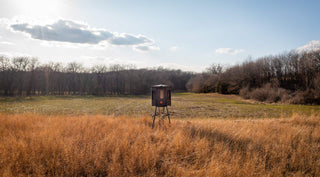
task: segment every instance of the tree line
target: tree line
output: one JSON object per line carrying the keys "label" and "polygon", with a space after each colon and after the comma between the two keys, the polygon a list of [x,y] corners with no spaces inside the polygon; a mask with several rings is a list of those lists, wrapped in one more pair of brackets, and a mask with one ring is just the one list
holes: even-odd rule
{"label": "tree line", "polygon": [[216,92],[224,94],[240,94],[242,97],[254,99],[261,101],[278,102],[278,101],[303,104],[320,104],[320,50],[316,51],[301,53],[294,51],[277,55],[272,55],[259,58],[254,61],[250,59],[240,64],[225,68],[218,64],[214,64],[207,68],[206,72],[194,75],[187,84],[187,91],[204,93],[211,92]]}
{"label": "tree line", "polygon": [[0,55],[0,95],[4,96],[43,95],[134,95],[149,94],[151,85],[162,83],[167,84],[172,86],[174,91],[186,91],[200,93],[216,92],[223,94],[238,94],[245,98],[271,102],[284,102],[304,104],[320,104],[320,50],[301,53],[294,51],[277,55],[272,55],[259,58],[255,60],[249,59],[243,63],[227,67],[217,64],[213,64],[207,68],[205,72],[197,74],[190,72],[161,68],[138,69],[134,66],[130,65],[114,65],[106,66],[100,65],[89,68],[85,68],[81,64],[74,62],[64,65],[57,63],[40,64],[36,58],[26,57],[18,57],[8,58]]}
{"label": "tree line", "polygon": [[186,84],[193,75],[191,72],[184,72],[180,70],[173,70],[160,67],[156,68],[142,69],[138,69],[134,66],[130,65],[125,65],[95,66],[90,68],[86,68],[82,65],[76,62],[72,62],[65,65],[58,63],[39,64],[38,59],[30,57],[17,57],[9,58],[4,56],[0,56],[0,95],[5,96],[17,96],[40,95],[120,95],[134,95],[149,94],[152,85],[161,83],[171,85],[174,91],[186,91]]}

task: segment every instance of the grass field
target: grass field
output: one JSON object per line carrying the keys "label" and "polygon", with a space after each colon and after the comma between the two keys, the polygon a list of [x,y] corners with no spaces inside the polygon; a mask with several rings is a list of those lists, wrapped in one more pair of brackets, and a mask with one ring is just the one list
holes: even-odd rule
{"label": "grass field", "polygon": [[286,119],[250,120],[218,120],[202,119],[174,120],[170,126],[166,124],[151,130],[151,122],[149,117],[133,118],[127,117],[83,116],[48,116],[29,114],[6,115],[0,114],[0,176],[320,176],[320,123],[319,118],[294,116]]}
{"label": "grass field", "polygon": [[319,106],[284,105],[253,103],[232,95],[204,94],[175,94],[173,98],[173,106],[169,109],[173,112],[172,123],[168,124],[167,120],[160,125],[156,122],[155,129],[151,128],[151,115],[153,111],[149,97],[43,97],[21,98],[1,98],[0,105],[0,176],[320,176],[320,125]]}
{"label": "grass field", "polygon": [[[0,98],[0,113],[10,114],[19,113],[34,113],[48,115],[108,115],[115,116],[126,115],[136,117],[152,115],[155,108],[151,106],[151,98],[148,96],[124,96],[118,97],[114,96],[110,97],[78,96],[66,96],[62,97],[56,96],[49,96],[45,97],[18,97]],[[303,115],[320,114],[320,106],[293,105],[277,104],[271,104],[253,103],[249,101],[246,101],[237,96],[233,95],[207,94],[200,94],[183,93],[179,94],[174,94],[172,100],[172,105],[169,109],[173,117],[178,118],[264,118],[273,118],[290,117],[294,112]]]}

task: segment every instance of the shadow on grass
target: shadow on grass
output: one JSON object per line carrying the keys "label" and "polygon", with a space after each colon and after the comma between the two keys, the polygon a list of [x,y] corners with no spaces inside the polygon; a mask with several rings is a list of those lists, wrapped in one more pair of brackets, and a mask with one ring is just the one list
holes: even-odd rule
{"label": "shadow on grass", "polygon": [[[243,138],[241,139],[237,139],[231,136],[224,133],[220,132],[216,130],[211,130],[203,128],[197,128],[193,126],[190,126],[187,131],[189,132],[191,137],[199,137],[200,139],[204,138],[208,140],[209,141],[211,146],[213,146],[217,143],[223,143],[224,146],[231,152],[235,152],[239,153],[243,155],[246,155],[248,147],[251,144],[253,144],[252,140]],[[263,149],[260,145],[258,149]]]}
{"label": "shadow on grass", "polygon": [[205,128],[192,126],[190,125],[185,128],[186,133],[188,133],[193,138],[199,137],[200,139],[205,138],[210,143],[211,149],[213,154],[213,147],[217,144],[221,144],[222,142],[224,148],[233,154],[239,155],[240,159],[240,163],[244,164],[248,161],[250,161],[252,157],[257,157],[259,164],[263,165],[266,171],[271,171],[279,166],[284,165],[284,170],[281,172],[283,176],[285,176],[299,172],[303,172],[301,174],[315,176],[315,172],[307,166],[302,164],[298,164],[292,163],[293,158],[294,154],[298,149],[294,146],[296,140],[294,138],[291,143],[291,148],[295,151],[290,151],[279,154],[275,153],[277,145],[272,145],[268,149],[265,144],[259,144],[248,138],[237,138],[231,135],[226,134],[219,131]]}
{"label": "shadow on grass", "polygon": [[253,142],[251,139],[245,138],[240,138],[238,139],[230,135],[221,132],[216,130],[211,130],[203,128],[196,128],[195,126],[191,126],[186,129],[186,131],[191,134],[189,135],[194,138],[195,137],[204,138],[208,140],[212,148],[215,144],[222,143],[224,147],[232,153],[236,153],[236,154],[240,155],[242,163],[243,162],[250,159],[247,158],[249,158],[248,153],[252,154],[252,153],[257,155],[260,160],[259,161],[264,164],[265,168],[265,170],[269,170],[273,168],[274,168],[273,159],[271,159],[271,153],[266,150],[264,146]]}

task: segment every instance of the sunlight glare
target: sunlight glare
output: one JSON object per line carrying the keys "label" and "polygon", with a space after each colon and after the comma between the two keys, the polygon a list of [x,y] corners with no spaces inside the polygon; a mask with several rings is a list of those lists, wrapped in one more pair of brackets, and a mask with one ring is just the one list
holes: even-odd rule
{"label": "sunlight glare", "polygon": [[23,15],[34,16],[60,16],[62,3],[60,0],[25,0],[21,1],[17,1],[15,2],[17,6],[18,8],[19,6],[19,10]]}

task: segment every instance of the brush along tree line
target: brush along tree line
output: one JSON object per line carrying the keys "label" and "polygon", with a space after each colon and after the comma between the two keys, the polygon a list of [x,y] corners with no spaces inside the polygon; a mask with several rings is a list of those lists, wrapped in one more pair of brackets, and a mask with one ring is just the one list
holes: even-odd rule
{"label": "brush along tree line", "polygon": [[320,51],[299,53],[291,50],[291,52],[278,55],[273,55],[259,58],[255,60],[248,60],[240,64],[229,67],[223,67],[220,65],[214,64],[207,68],[205,72],[198,74],[177,70],[173,70],[162,68],[137,69],[133,66],[127,65],[96,66],[89,68],[84,68],[81,64],[74,62],[70,63],[65,66],[59,63],[39,64],[38,59],[27,57],[20,57],[8,58],[0,55],[0,95],[4,96],[27,95],[132,95],[150,94],[150,85],[162,83],[172,86],[173,90],[178,91],[185,91],[201,93],[216,92],[224,94],[238,94],[245,98],[255,99],[260,101],[277,102],[284,102],[304,104],[320,104]]}
{"label": "brush along tree line", "polygon": [[224,94],[240,94],[242,97],[254,99],[261,101],[276,102],[280,101],[285,102],[303,104],[320,104],[320,50],[316,51],[300,53],[293,51],[284,54],[262,57],[255,60],[248,60],[240,64],[225,68],[220,65],[216,65],[214,64],[208,68],[206,72],[195,75],[190,79],[186,86],[188,91],[205,93],[210,92],[216,92]]}

